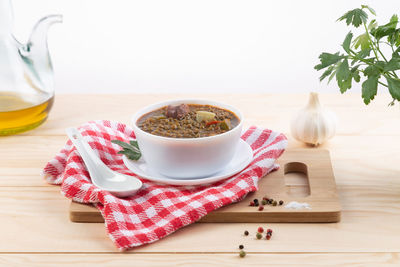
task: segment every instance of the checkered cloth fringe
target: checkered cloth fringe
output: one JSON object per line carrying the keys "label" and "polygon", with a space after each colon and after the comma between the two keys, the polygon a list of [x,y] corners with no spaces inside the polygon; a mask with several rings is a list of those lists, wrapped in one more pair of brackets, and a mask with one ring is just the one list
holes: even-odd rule
{"label": "checkered cloth fringe", "polygon": [[[46,165],[42,173],[48,183],[61,185],[61,193],[68,198],[81,203],[93,203],[99,210],[104,218],[107,231],[110,237],[117,247],[122,250],[154,242],[174,232],[180,228],[195,222],[210,212],[224,206],[243,199],[249,192],[256,191],[259,179],[279,167],[274,161],[284,152],[288,142],[284,135],[273,131],[256,127],[251,127],[240,137],[249,144],[253,150],[254,158],[248,167],[239,173],[229,178],[212,184],[196,186],[174,186],[156,183],[141,178],[143,186],[136,194],[128,198],[118,198],[98,188],[92,184],[89,175],[81,158],[69,139],[64,148]],[[122,159],[122,155],[116,153],[121,149],[118,145],[111,143],[114,138],[123,141],[135,139],[135,134],[130,128],[123,124],[104,120],[89,122],[78,128],[86,140],[106,165],[115,171],[132,176],[137,176],[126,168]]]}

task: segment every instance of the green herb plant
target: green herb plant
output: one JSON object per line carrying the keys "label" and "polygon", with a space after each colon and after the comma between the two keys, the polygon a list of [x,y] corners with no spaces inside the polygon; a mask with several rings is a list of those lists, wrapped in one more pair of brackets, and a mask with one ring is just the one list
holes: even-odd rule
{"label": "green herb plant", "polygon": [[124,149],[120,151],[119,150],[118,154],[124,154],[128,159],[135,160],[139,160],[141,156],[141,151],[140,153],[139,147],[137,141],[131,141],[128,143],[123,142],[118,140],[111,140],[111,142],[120,146]]}
{"label": "green herb plant", "polygon": [[[333,54],[323,52],[319,57],[320,63],[314,67],[317,71],[324,70],[320,78],[321,81],[328,77],[328,83],[335,77],[341,93],[345,92],[352,87],[352,81],[359,83],[362,79],[362,98],[367,106],[377,93],[378,84],[382,86],[387,87],[393,99],[388,105],[393,105],[396,100],[400,102],[400,80],[396,72],[400,69],[400,28],[397,28],[398,20],[398,15],[393,15],[388,23],[380,26],[379,26],[375,18],[369,21],[368,14],[376,16],[375,10],[363,4],[361,7],[348,11],[336,21],[345,21],[347,25],[351,25],[357,28],[364,29],[362,34],[353,39],[353,33],[350,31],[346,36],[342,44],[344,53],[337,52]],[[386,55],[382,52],[383,46],[387,46],[390,54],[385,49]]]}

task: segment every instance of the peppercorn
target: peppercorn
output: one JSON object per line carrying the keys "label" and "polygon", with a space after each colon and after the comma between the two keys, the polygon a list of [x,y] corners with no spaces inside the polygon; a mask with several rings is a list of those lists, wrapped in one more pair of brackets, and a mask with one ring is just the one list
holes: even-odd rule
{"label": "peppercorn", "polygon": [[249,205],[251,206],[255,206],[255,204],[252,200]]}
{"label": "peppercorn", "polygon": [[254,203],[258,203],[260,201],[258,199],[254,199],[253,201]]}
{"label": "peppercorn", "polygon": [[271,238],[271,235],[268,235],[267,233],[266,238],[268,240],[272,239]]}
{"label": "peppercorn", "polygon": [[260,226],[257,230],[257,232],[262,233],[264,232],[264,229],[261,227]]}
{"label": "peppercorn", "polygon": [[271,233],[271,235],[273,231],[272,230],[272,229],[267,229],[267,233]]}
{"label": "peppercorn", "polygon": [[273,201],[272,205],[275,206],[277,206],[277,201]]}
{"label": "peppercorn", "polygon": [[239,245],[239,249],[243,249],[245,247],[243,245]]}
{"label": "peppercorn", "polygon": [[240,257],[242,258],[246,256],[246,252],[242,250],[241,250],[239,254]]}
{"label": "peppercorn", "polygon": [[257,239],[261,239],[262,238],[262,234],[258,232],[257,231],[256,237]]}
{"label": "peppercorn", "polygon": [[247,236],[249,235],[249,233],[246,229],[246,231],[244,231],[244,235]]}
{"label": "peppercorn", "polygon": [[262,205],[266,205],[267,203],[267,201],[266,200],[262,200]]}
{"label": "peppercorn", "polygon": [[263,206],[259,206],[258,211],[262,211],[264,208]]}
{"label": "peppercorn", "polygon": [[272,198],[268,200],[268,203],[271,204],[273,203],[273,199]]}
{"label": "peppercorn", "polygon": [[257,203],[256,201],[255,206],[258,207],[259,205],[258,201]]}
{"label": "peppercorn", "polygon": [[282,200],[280,200],[279,203],[279,205],[283,205],[284,201]]}
{"label": "peppercorn", "polygon": [[268,201],[270,199],[267,197],[263,197],[263,201],[264,200]]}

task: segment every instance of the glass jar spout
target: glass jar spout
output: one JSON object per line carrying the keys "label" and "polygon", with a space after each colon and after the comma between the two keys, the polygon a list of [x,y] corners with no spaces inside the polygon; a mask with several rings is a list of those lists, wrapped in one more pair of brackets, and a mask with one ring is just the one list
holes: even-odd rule
{"label": "glass jar spout", "polygon": [[54,90],[53,73],[53,69],[50,56],[48,51],[47,38],[47,33],[50,26],[55,23],[62,23],[62,15],[48,15],[37,22],[32,31],[28,42],[19,48],[19,52],[21,57],[25,63],[27,68],[27,74],[30,81],[36,87],[40,88],[40,89],[49,93]]}

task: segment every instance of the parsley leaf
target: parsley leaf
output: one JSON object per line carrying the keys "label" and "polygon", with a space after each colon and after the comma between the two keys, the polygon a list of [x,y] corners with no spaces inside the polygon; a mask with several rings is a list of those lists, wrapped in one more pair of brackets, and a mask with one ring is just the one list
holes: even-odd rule
{"label": "parsley leaf", "polygon": [[338,21],[346,20],[346,24],[349,25],[351,24],[357,28],[358,27],[367,21],[368,17],[368,15],[366,12],[359,8],[356,8],[356,9],[348,11],[348,12],[338,19]]}
{"label": "parsley leaf", "polygon": [[334,54],[326,53],[322,53],[319,57],[321,63],[315,66],[314,65],[314,69],[319,70],[323,69],[331,65],[336,63],[345,57],[338,54],[340,53],[338,52]]}
{"label": "parsley leaf", "polygon": [[364,102],[367,106],[374,98],[377,93],[377,89],[379,76],[377,75],[370,75],[367,80],[365,80],[362,84],[362,97],[364,101]]}
{"label": "parsley leaf", "polygon": [[354,46],[357,50],[361,45],[361,50],[366,50],[370,48],[371,44],[370,45],[370,40],[367,33],[364,33],[354,39]]}
{"label": "parsley leaf", "polygon": [[371,66],[366,67],[364,71],[364,75],[368,76],[372,76],[374,75],[376,76],[380,74],[380,71],[378,67],[374,65],[369,65]]}
{"label": "parsley leaf", "polygon": [[349,70],[348,60],[346,59],[344,59],[340,64],[338,67],[336,74],[336,79],[340,88],[341,93],[344,93],[346,90],[351,88],[351,82],[352,78],[350,68]]}
{"label": "parsley leaf", "polygon": [[353,78],[357,83],[360,82],[361,77],[360,76],[359,72],[361,72],[357,69],[361,66],[359,65],[357,65],[351,69],[351,74]]}
{"label": "parsley leaf", "polygon": [[386,79],[388,84],[388,88],[391,95],[394,99],[399,100],[400,100],[400,80],[398,79],[394,79],[388,76],[385,76]]}
{"label": "parsley leaf", "polygon": [[350,53],[350,46],[353,35],[350,31],[346,36],[344,41],[342,45],[343,49],[348,53]]}
{"label": "parsley leaf", "polygon": [[394,57],[385,65],[384,70],[386,72],[390,71],[399,70],[400,68],[400,58],[398,57]]}
{"label": "parsley leaf", "polygon": [[327,68],[329,69],[326,69],[319,79],[320,79],[320,81],[324,80],[327,76],[331,75],[332,71],[333,73],[334,67],[333,65],[332,65]]}
{"label": "parsley leaf", "polygon": [[378,40],[382,38],[383,37],[388,36],[392,34],[396,31],[396,27],[398,23],[398,19],[397,15],[393,15],[390,20],[390,22],[384,25],[378,27],[371,30],[371,35],[372,35]]}
{"label": "parsley leaf", "polygon": [[141,156],[141,151],[140,153],[139,147],[137,141],[131,141],[128,143],[123,142],[119,140],[111,140],[111,142],[120,146],[124,149],[120,151],[119,150],[118,154],[122,154],[126,156],[130,159],[133,160],[139,160]]}
{"label": "parsley leaf", "polygon": [[359,61],[361,61],[365,58],[370,55],[371,49],[364,49],[366,50],[361,50],[361,51],[356,53],[354,56],[354,57],[351,63],[353,65]]}
{"label": "parsley leaf", "polygon": [[375,19],[371,20],[368,26],[368,30],[370,30],[375,29],[378,25]]}
{"label": "parsley leaf", "polygon": [[341,80],[343,81],[338,80],[337,82],[340,89],[340,91],[342,94],[347,91],[347,90],[351,88],[352,84],[352,76],[350,76],[345,80]]}
{"label": "parsley leaf", "polygon": [[[380,85],[388,88],[393,100],[390,104],[394,104],[396,100],[400,102],[400,64],[400,28],[397,28],[400,20],[396,14],[392,16],[387,24],[379,26],[376,19],[368,20],[368,14],[376,16],[375,10],[365,4],[360,7],[349,11],[339,18],[338,21],[345,21],[347,25],[351,25],[357,28],[362,25],[365,31],[355,38],[352,32],[348,32],[341,45],[344,51],[344,54],[337,53],[333,54],[324,52],[319,55],[320,64],[313,67],[317,70],[324,70],[323,74],[318,78],[322,81],[328,77],[328,84],[336,76],[336,81],[341,93],[345,92],[352,87],[352,82],[359,83],[363,78],[362,87],[362,97],[365,104],[369,104],[374,98],[377,93],[378,85]],[[380,81],[384,76],[388,83]],[[381,48],[383,46],[389,46],[390,50]],[[388,40],[382,40],[385,36]],[[362,72],[364,77],[359,76]],[[391,59],[389,52],[391,49]]]}

